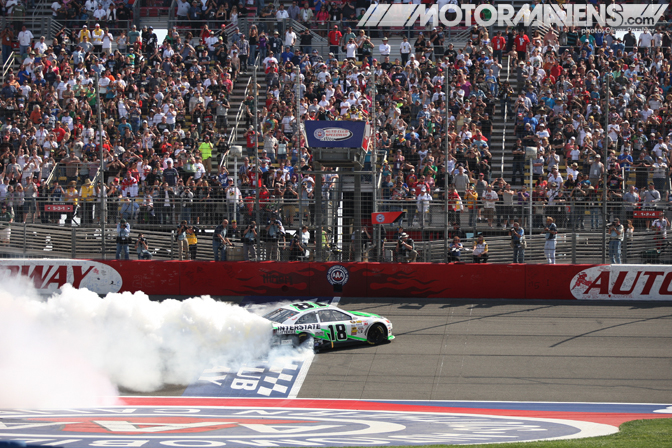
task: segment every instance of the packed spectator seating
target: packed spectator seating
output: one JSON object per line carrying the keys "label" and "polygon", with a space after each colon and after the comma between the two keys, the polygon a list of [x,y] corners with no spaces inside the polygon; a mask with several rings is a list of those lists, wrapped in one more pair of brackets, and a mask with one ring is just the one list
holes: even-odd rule
{"label": "packed spectator seating", "polygon": [[[533,227],[543,226],[542,217],[552,215],[560,228],[601,228],[614,217],[629,220],[637,207],[672,203],[669,183],[672,128],[671,34],[666,26],[618,37],[613,30],[588,33],[572,28],[490,30],[474,26],[465,45],[453,45],[443,28],[382,31],[355,28],[369,3],[324,1],[284,4],[259,2],[174,2],[171,7],[179,22],[161,43],[151,27],[120,29],[119,22],[130,19],[127,2],[54,1],[53,13],[67,26],[50,40],[8,26],[3,32],[3,60],[18,52],[17,70],[9,70],[0,93],[2,182],[0,200],[12,210],[15,221],[61,222],[60,214],[45,210],[45,205],[61,202],[73,205],[67,223],[76,215],[80,225],[99,223],[102,215],[98,200],[104,194],[108,223],[123,217],[137,223],[174,227],[180,221],[215,226],[224,218],[247,223],[255,219],[257,190],[264,223],[280,217],[287,228],[315,224],[314,181],[314,163],[301,124],[307,120],[365,120],[376,124],[375,148],[386,156],[375,168],[380,178],[380,210],[405,210],[407,226],[443,226],[445,221],[435,218],[448,210],[448,219],[476,229],[505,228],[533,213]],[[242,107],[246,154],[234,173],[226,155],[232,140],[229,110]],[[231,104],[232,91],[245,85],[257,66],[258,86],[239,104]],[[321,185],[327,203],[340,175],[325,168]],[[609,202],[608,216],[602,216],[601,200],[605,188]],[[493,122],[503,122],[506,135],[494,135]],[[495,192],[493,213],[484,197]],[[314,45],[316,37],[326,40],[328,47]],[[105,163],[100,177],[100,144]],[[502,149],[501,137],[511,144]]]}

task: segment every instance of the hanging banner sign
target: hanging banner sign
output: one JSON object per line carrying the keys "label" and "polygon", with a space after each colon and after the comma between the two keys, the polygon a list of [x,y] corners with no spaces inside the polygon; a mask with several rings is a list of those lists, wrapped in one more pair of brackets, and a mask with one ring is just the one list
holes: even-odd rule
{"label": "hanging banner sign", "polygon": [[393,223],[400,218],[403,212],[380,212],[376,213],[371,213],[371,220],[373,224],[389,224]]}

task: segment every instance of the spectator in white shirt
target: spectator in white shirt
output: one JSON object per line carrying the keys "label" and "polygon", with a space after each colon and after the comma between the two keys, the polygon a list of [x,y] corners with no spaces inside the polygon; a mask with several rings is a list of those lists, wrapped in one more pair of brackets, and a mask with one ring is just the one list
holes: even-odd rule
{"label": "spectator in white shirt", "polygon": [[45,36],[41,36],[39,41],[36,42],[33,47],[37,55],[44,55],[48,47],[48,46],[45,41]]}
{"label": "spectator in white shirt", "polygon": [[29,48],[31,47],[32,41],[34,37],[31,31],[27,30],[26,26],[24,25],[18,35],[18,39],[20,48],[20,55],[22,59],[26,58]]}
{"label": "spectator in white shirt", "polygon": [[297,37],[295,32],[293,31],[293,27],[289,25],[288,29],[285,34],[284,39],[284,46],[286,47],[290,47],[290,50],[293,51],[293,48],[296,43],[296,41]]}
{"label": "spectator in white shirt", "polygon": [[379,47],[379,51],[382,56],[389,56],[391,51],[391,47],[388,43],[388,38],[384,37],[382,42]]}

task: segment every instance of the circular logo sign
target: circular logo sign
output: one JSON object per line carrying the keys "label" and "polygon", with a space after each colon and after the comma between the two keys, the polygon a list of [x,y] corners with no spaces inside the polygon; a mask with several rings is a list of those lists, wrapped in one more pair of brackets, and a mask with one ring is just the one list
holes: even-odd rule
{"label": "circular logo sign", "polygon": [[317,129],[316,131],[315,129],[314,135],[317,139],[322,140],[325,138],[325,133],[324,129]]}
{"label": "circular logo sign", "polygon": [[378,223],[383,223],[385,220],[385,216],[381,213],[378,214],[377,213],[375,218]]}
{"label": "circular logo sign", "polygon": [[344,285],[347,283],[349,276],[348,272],[346,268],[340,265],[335,265],[330,268],[327,272],[327,278],[328,282],[332,285]]}
{"label": "circular logo sign", "polygon": [[280,408],[262,408],[246,406],[181,407],[127,406],[79,410],[67,409],[44,410],[39,413],[21,410],[2,410],[3,420],[0,426],[0,442],[8,440],[38,439],[43,446],[78,447],[127,447],[160,448],[170,447],[197,448],[223,447],[246,448],[257,446],[317,446],[321,447],[418,445],[437,444],[466,444],[495,442],[577,438],[610,434],[619,431],[615,426],[578,421],[448,413],[394,412],[323,408],[310,409],[287,406]]}

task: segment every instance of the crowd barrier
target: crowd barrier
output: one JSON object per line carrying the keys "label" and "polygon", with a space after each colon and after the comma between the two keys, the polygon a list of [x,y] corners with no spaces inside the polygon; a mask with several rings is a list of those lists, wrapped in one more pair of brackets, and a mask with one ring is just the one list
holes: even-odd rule
{"label": "crowd barrier", "polygon": [[469,264],[415,264],[264,262],[223,262],[56,260],[17,259],[0,261],[0,267],[11,276],[21,275],[30,278],[40,293],[49,294],[69,283],[78,288],[87,288],[98,293],[142,291],[151,296],[261,296],[303,300],[318,297],[414,298],[507,299],[554,300],[672,300],[672,266],[658,265],[591,265]]}

